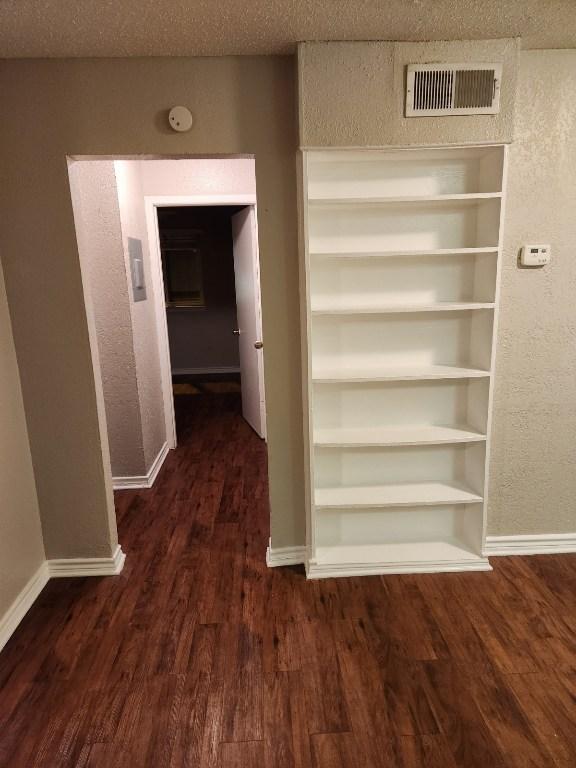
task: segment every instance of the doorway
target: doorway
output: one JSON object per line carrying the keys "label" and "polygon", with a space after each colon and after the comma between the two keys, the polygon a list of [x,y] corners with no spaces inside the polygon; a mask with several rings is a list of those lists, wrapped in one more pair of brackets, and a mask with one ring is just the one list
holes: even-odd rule
{"label": "doorway", "polygon": [[[266,439],[262,323],[254,158],[82,158],[69,159],[69,172],[94,368],[101,420],[106,424],[111,479],[114,489],[151,488],[169,453],[177,444],[173,378],[194,376],[206,391],[221,391],[229,376],[237,391],[234,412],[248,423],[257,437]],[[192,318],[196,325],[184,340],[184,353],[197,355],[197,362],[172,363],[178,356],[178,327],[169,332],[169,317],[180,317],[180,335]],[[202,417],[218,406],[215,399]],[[188,400],[187,423],[194,406]],[[213,356],[199,360],[201,354]]]}
{"label": "doorway", "polygon": [[158,336],[167,346],[161,360],[164,366],[163,380],[167,430],[172,433],[172,447],[176,447],[179,431],[173,397],[184,394],[241,391],[241,414],[259,437],[266,439],[266,430],[261,303],[256,205],[230,205],[228,201],[220,205],[178,205],[160,204],[151,200],[148,209],[151,227],[151,260],[156,261],[157,291],[157,317],[161,326]]}

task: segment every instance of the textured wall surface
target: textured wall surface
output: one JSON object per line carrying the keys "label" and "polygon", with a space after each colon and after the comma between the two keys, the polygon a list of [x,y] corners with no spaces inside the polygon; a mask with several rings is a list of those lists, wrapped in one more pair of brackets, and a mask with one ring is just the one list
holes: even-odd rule
{"label": "textured wall surface", "polygon": [[[272,534],[275,546],[286,546],[304,539],[297,237],[295,175],[296,126],[293,58],[244,58],[69,61],[7,61],[0,63],[0,88],[7,105],[0,118],[0,140],[3,183],[0,187],[0,240],[34,460],[41,511],[49,537],[47,548],[51,557],[110,555],[115,533],[104,476],[101,431],[82,287],[65,155],[212,154],[256,155],[263,315],[266,338],[265,358]],[[189,104],[197,120],[191,133],[176,134],[167,126],[167,108],[180,103]],[[42,292],[36,285],[41,276]]]}
{"label": "textured wall surface", "polygon": [[8,310],[2,270],[0,265],[0,621],[17,596],[44,561],[44,553],[40,518],[17,365]]}
{"label": "textured wall surface", "polygon": [[138,393],[131,313],[121,227],[116,177],[113,161],[75,161],[70,164],[70,179],[79,253],[85,289],[90,292],[92,311],[96,331],[112,472],[113,477],[141,475],[146,473],[142,435],[142,426]]}
{"label": "textured wall surface", "polygon": [[[370,146],[494,142],[508,142],[513,138],[514,98],[516,84],[519,40],[508,40],[414,43],[371,42],[303,43],[298,48],[300,143],[302,147]],[[428,63],[436,61],[458,63],[465,61],[502,62],[503,68],[500,111],[499,115],[404,118],[406,64],[412,63]]]}
{"label": "textured wall surface", "polygon": [[148,196],[191,195],[195,196],[224,195],[256,195],[255,162],[253,158],[237,158],[198,158],[182,161],[154,159],[141,161],[143,192]]}
{"label": "textured wall surface", "polygon": [[141,167],[138,161],[114,161],[126,269],[125,275],[131,274],[128,244],[128,238],[140,239],[142,246],[143,267],[147,298],[142,301],[134,302],[131,278],[128,287],[137,382],[141,419],[145,468],[148,472],[166,441],[166,431],[161,381],[160,362],[155,316],[148,241]]}
{"label": "textured wall surface", "polygon": [[5,57],[136,56],[209,56],[239,54],[284,54],[293,52],[296,42],[304,40],[457,40],[523,36],[526,47],[547,48],[572,47],[576,36],[576,5],[573,0],[388,0],[339,0],[225,0],[221,3],[210,0],[164,0],[160,3],[149,0],[124,0],[120,3],[106,2],[104,14],[101,4],[86,0],[3,0],[0,4],[0,49]]}
{"label": "textured wall surface", "polygon": [[[109,555],[115,534],[103,473],[103,454],[90,349],[65,159],[66,154],[255,154],[258,191],[268,417],[273,544],[278,547],[303,542],[304,535],[295,174],[294,154],[296,145],[292,59],[236,59],[3,62],[0,66],[0,87],[9,108],[0,117],[0,140],[4,184],[0,185],[0,241],[47,548],[50,557]],[[573,530],[574,405],[574,264],[569,251],[574,242],[574,52],[522,53],[516,144],[512,147],[496,388],[489,531],[494,534]],[[515,251],[528,238],[552,243],[556,255],[550,267],[532,273],[515,268]],[[175,134],[166,127],[166,109],[174,103],[189,103],[197,120],[190,134]]]}
{"label": "textured wall surface", "polygon": [[[505,141],[512,140],[506,210],[500,322],[496,367],[488,533],[492,535],[568,532],[576,531],[576,436],[576,314],[573,309],[576,292],[576,260],[571,256],[576,240],[576,51],[539,51],[518,53],[516,41],[491,41],[484,43],[383,44],[379,43],[309,43],[301,45],[299,80],[301,104],[300,127],[303,144],[315,146],[462,143]],[[408,61],[493,59],[505,61],[504,77],[510,76],[499,121],[491,117],[403,119],[390,116],[389,104],[398,116],[402,109],[400,74]],[[525,242],[552,243],[552,264],[544,269],[518,269],[518,249]],[[510,89],[519,69],[520,81],[515,111]]]}
{"label": "textured wall surface", "polygon": [[[511,534],[576,531],[576,104],[576,51],[522,52],[521,59],[515,139],[510,152],[498,346],[497,350],[489,512],[489,534]],[[523,269],[516,266],[520,245],[531,242],[552,244],[552,262],[544,268]]]}

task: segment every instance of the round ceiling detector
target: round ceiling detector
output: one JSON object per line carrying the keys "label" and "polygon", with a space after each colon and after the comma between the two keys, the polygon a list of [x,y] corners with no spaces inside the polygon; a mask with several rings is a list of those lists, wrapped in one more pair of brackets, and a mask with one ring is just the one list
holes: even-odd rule
{"label": "round ceiling detector", "polygon": [[193,118],[190,110],[183,106],[174,106],[169,113],[169,122],[174,131],[181,132],[185,132],[191,129],[193,122]]}

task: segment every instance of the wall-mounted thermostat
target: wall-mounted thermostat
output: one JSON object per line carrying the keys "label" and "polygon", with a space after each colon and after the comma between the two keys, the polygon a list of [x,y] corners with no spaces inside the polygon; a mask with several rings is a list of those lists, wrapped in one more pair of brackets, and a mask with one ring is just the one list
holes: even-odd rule
{"label": "wall-mounted thermostat", "polygon": [[551,255],[551,245],[539,245],[531,244],[522,246],[520,254],[520,264],[524,266],[542,266],[549,263]]}

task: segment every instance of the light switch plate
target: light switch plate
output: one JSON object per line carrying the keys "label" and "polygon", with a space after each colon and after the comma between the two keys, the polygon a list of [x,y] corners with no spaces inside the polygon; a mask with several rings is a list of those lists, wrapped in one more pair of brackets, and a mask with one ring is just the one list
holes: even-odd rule
{"label": "light switch plate", "polygon": [[543,266],[549,263],[551,255],[551,246],[548,244],[543,245],[533,244],[527,244],[522,247],[520,255],[520,264],[523,266]]}
{"label": "light switch plate", "polygon": [[143,256],[142,241],[135,238],[128,237],[128,245],[131,275],[133,298],[134,302],[142,301],[147,299],[144,273]]}

